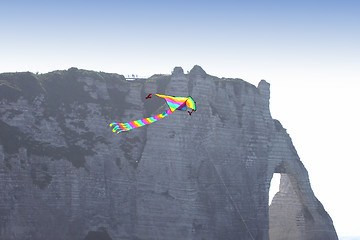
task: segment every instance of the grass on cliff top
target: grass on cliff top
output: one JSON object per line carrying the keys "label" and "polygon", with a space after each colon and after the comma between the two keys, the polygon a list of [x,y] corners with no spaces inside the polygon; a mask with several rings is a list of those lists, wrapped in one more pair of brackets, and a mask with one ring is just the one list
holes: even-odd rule
{"label": "grass on cliff top", "polygon": [[18,73],[4,73],[0,74],[0,99],[7,99],[11,101],[15,101],[21,96],[28,100],[31,100],[42,92],[44,92],[44,88],[42,84],[37,75],[30,72],[22,72]]}
{"label": "grass on cliff top", "polygon": [[13,89],[19,91],[21,91],[21,89],[17,86],[6,80],[1,80],[0,78],[0,87],[5,86]]}
{"label": "grass on cliff top", "polygon": [[70,74],[77,75],[78,77],[85,78],[90,77],[95,79],[100,78],[105,80],[109,80],[109,79],[113,80],[117,80],[126,82],[126,80],[124,76],[119,74],[113,73],[106,73],[101,71],[99,72],[90,70],[80,69],[73,67],[66,70],[58,70],[38,75],[42,82],[43,81],[47,81],[52,80],[54,76],[60,76],[65,77],[69,75]]}
{"label": "grass on cliff top", "polygon": [[160,80],[165,77],[170,77],[170,75],[160,74],[155,74],[153,75],[147,79],[146,78],[146,82],[158,82],[156,81]]}

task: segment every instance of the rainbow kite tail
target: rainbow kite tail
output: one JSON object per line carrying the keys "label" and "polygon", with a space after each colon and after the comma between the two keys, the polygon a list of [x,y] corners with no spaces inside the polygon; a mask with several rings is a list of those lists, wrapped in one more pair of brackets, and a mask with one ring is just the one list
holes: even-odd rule
{"label": "rainbow kite tail", "polygon": [[109,125],[111,127],[113,127],[112,131],[118,133],[140,127],[150,124],[159,120],[167,116],[173,112],[175,111],[170,109],[169,109],[164,112],[164,113],[151,117],[138,120],[125,123],[118,123],[114,122]]}

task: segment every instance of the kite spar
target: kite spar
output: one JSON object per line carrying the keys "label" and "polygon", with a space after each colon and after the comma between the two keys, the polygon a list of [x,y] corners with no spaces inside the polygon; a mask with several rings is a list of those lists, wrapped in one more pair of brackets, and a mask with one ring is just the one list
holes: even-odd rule
{"label": "kite spar", "polygon": [[[186,111],[191,109],[192,110],[187,112],[191,115],[193,111],[196,111],[196,104],[194,100],[189,96],[190,97],[179,97],[163,95],[158,94],[154,94],[155,95],[165,100],[169,107],[164,113],[151,117],[125,123],[121,123],[113,122],[108,126],[113,127],[113,132],[119,133],[119,132],[132,130],[132,129],[144,126],[148,124],[150,124],[159,120],[169,115],[175,111],[176,110]],[[151,98],[153,94],[151,94],[150,94],[145,98],[147,99]]]}

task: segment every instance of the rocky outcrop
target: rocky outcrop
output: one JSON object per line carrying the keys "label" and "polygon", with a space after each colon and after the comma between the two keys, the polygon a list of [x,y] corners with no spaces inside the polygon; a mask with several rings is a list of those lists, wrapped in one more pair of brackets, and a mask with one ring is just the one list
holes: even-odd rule
{"label": "rocky outcrop", "polygon": [[[126,81],[124,76],[73,69],[40,75],[29,73],[9,73],[0,75],[0,239],[134,239],[138,240],[185,239],[269,239],[269,235],[280,240],[283,232],[297,239],[337,239],[331,219],[312,192],[307,174],[286,131],[277,120],[272,119],[269,108],[270,86],[264,79],[256,87],[240,79],[221,79],[209,75],[200,66],[196,66],[186,75],[179,66],[169,75],[157,75],[145,80]],[[115,135],[107,125],[113,121],[124,122],[164,112],[166,107],[161,99],[145,100],[146,94],[152,92],[180,96],[192,96],[197,104],[197,111],[190,116],[179,111],[151,125]],[[283,187],[271,205],[269,222],[268,190],[273,173],[286,173],[288,190]],[[289,198],[296,199],[295,204],[280,212],[278,204],[287,204]],[[273,219],[286,220],[286,225],[273,224]],[[296,230],[288,230],[292,223]]]}

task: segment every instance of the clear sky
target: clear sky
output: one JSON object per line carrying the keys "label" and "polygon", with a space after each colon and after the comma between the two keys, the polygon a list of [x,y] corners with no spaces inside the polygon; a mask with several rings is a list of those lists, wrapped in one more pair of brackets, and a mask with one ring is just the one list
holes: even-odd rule
{"label": "clear sky", "polygon": [[263,78],[271,84],[270,108],[273,117],[280,120],[292,138],[300,157],[308,171],[314,192],[332,218],[339,236],[348,235],[359,235],[360,197],[359,185],[360,181],[360,156],[359,152],[360,120],[360,0],[335,0],[233,1],[226,0],[140,1],[136,0],[118,1],[69,0],[55,1],[44,0],[22,1],[17,0],[9,1],[0,0],[0,72],[30,71],[42,73],[72,67],[123,74],[135,74],[148,76],[157,73],[170,73],[175,66],[182,66],[185,72],[198,63],[207,73],[220,77],[238,77],[256,85]]}

